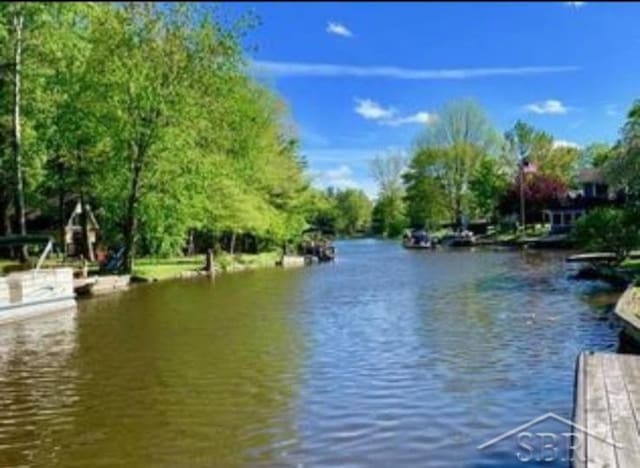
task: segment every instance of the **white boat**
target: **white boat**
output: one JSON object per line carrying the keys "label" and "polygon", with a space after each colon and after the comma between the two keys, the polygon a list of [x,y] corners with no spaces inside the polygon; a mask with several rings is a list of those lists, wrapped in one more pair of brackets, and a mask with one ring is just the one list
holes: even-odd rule
{"label": "white boat", "polygon": [[[73,272],[71,268],[63,268],[41,269],[42,264],[51,249],[52,240],[48,239],[47,246],[41,256],[35,269],[12,273],[7,276],[0,277],[0,324],[21,320],[45,313],[59,310],[75,308],[76,304],[75,295],[73,287]],[[24,243],[36,243],[33,238],[2,238],[2,245]]]}

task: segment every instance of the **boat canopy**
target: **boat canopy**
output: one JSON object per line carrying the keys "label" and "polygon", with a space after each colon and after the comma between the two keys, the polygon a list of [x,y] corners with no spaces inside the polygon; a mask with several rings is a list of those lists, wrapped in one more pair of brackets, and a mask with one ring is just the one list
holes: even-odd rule
{"label": "boat canopy", "polygon": [[0,236],[0,247],[16,246],[23,245],[38,245],[47,244],[52,238],[51,236],[43,235],[12,235],[8,236]]}

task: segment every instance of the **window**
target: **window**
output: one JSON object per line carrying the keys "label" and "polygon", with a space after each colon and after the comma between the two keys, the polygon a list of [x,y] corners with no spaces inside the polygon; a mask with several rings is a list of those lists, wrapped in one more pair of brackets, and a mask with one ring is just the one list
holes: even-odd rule
{"label": "window", "polygon": [[585,183],[584,186],[584,194],[586,198],[590,198],[594,196],[594,184],[590,183]]}

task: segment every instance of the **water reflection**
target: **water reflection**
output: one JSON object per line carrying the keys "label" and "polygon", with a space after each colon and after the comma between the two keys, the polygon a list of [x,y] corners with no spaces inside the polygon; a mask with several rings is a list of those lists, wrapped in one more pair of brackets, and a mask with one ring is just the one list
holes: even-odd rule
{"label": "water reflection", "polygon": [[0,466],[18,466],[36,464],[53,465],[60,449],[59,443],[73,423],[73,411],[76,400],[75,387],[77,376],[71,362],[75,351],[76,335],[76,310],[72,309],[48,314],[40,317],[0,327]]}
{"label": "water reflection", "polygon": [[65,327],[39,335],[15,329],[0,329],[0,466],[236,466],[243,465],[378,466],[520,466],[509,443],[479,453],[475,446],[548,411],[571,418],[574,357],[583,349],[616,349],[619,324],[611,319],[607,296],[591,284],[569,281],[562,253],[491,251],[408,252],[393,242],[367,241],[341,243],[337,263],[296,270],[273,270],[224,276],[214,281],[177,281],[136,288],[130,292],[80,303],[80,313]]}

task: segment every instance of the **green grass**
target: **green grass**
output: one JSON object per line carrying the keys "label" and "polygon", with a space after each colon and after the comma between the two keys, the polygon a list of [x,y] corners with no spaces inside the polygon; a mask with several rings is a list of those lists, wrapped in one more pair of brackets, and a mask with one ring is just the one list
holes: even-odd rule
{"label": "green grass", "polygon": [[[204,267],[205,261],[204,254],[190,257],[180,257],[162,258],[148,257],[135,259],[133,275],[149,281],[160,280],[179,277],[184,274],[199,270]],[[242,254],[230,255],[225,253],[218,256],[215,260],[217,271],[234,271],[244,269],[253,269],[274,266],[280,254],[276,252],[267,252],[258,254]],[[71,267],[78,271],[82,266],[82,262],[78,260],[68,260],[64,262],[56,258],[48,258],[45,262],[44,267]],[[0,259],[0,275],[27,268],[29,266],[21,266],[18,261]],[[98,272],[98,264],[89,264],[90,273]],[[35,264],[35,260],[31,263]]]}
{"label": "green grass", "polygon": [[[205,260],[204,255],[189,257],[161,258],[141,258],[135,260],[133,275],[142,279],[152,281],[161,280],[179,277],[184,274],[199,270],[204,266]],[[239,254],[235,255],[223,254],[219,255],[215,260],[216,268],[220,271],[233,271],[243,269],[253,269],[274,266],[276,261],[279,257],[278,252],[267,252],[258,254]]]}
{"label": "green grass", "polygon": [[265,252],[258,254],[241,254],[235,255],[223,254],[218,256],[215,261],[217,266],[223,271],[230,271],[235,269],[260,268],[274,266],[276,261],[281,255],[277,252]]}
{"label": "green grass", "polygon": [[197,266],[184,263],[170,264],[158,264],[138,265],[136,262],[133,272],[133,276],[139,277],[148,280],[154,281],[172,278],[180,277],[180,275],[189,271],[194,271],[202,267],[202,261]]}

